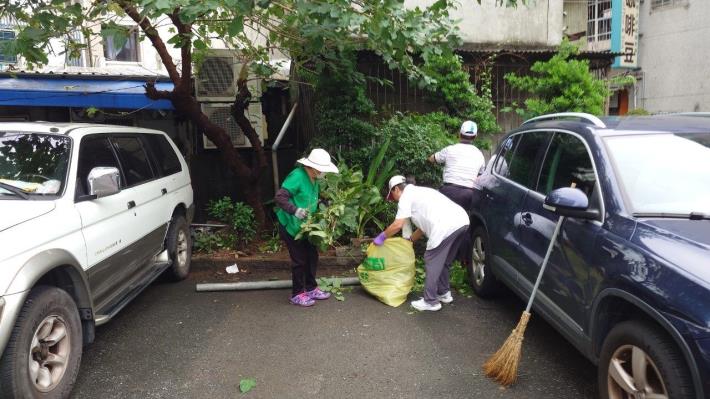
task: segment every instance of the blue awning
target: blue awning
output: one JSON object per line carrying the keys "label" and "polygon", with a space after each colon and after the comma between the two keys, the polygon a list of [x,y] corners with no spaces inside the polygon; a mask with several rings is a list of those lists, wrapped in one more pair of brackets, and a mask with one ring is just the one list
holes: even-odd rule
{"label": "blue awning", "polygon": [[[65,107],[89,108],[87,107],[137,110],[135,109],[157,109],[170,110],[174,109],[170,101],[166,100],[154,101],[145,96],[145,81],[133,80],[96,80],[74,79],[49,79],[17,77],[15,78],[0,78],[0,106]],[[159,82],[155,84],[158,90],[173,90],[173,83]]]}

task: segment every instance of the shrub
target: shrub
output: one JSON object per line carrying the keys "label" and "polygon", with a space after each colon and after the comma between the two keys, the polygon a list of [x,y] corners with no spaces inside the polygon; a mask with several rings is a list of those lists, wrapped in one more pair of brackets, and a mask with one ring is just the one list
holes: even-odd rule
{"label": "shrub", "polygon": [[[253,210],[250,206],[240,202],[233,202],[228,196],[221,199],[210,201],[207,208],[209,215],[215,218],[220,222],[228,225],[228,228],[215,234],[215,240],[211,240],[205,237],[201,237],[205,247],[214,249],[214,243],[221,248],[233,248],[239,245],[244,245],[253,240],[256,234],[256,222]],[[214,234],[212,233],[203,233],[206,234]]]}
{"label": "shrub", "polygon": [[536,61],[531,68],[532,75],[520,76],[512,73],[505,76],[506,80],[514,87],[529,93],[531,97],[525,100],[525,107],[514,106],[515,111],[525,119],[532,117],[550,113],[563,112],[585,112],[596,115],[603,115],[605,101],[610,93],[605,81],[596,78],[590,73],[588,60],[577,60],[572,58],[580,52],[576,46],[565,39],[560,46],[558,53],[548,61]]}
{"label": "shrub", "polygon": [[435,152],[456,141],[456,135],[446,129],[453,125],[451,119],[440,113],[433,113],[424,115],[410,114],[406,115],[402,114],[395,115],[382,126],[380,133],[383,139],[391,139],[391,145],[387,152],[387,158],[393,160],[395,168],[401,174],[415,176],[417,184],[436,187],[440,186],[442,179],[442,169],[438,166],[427,162],[427,158]]}

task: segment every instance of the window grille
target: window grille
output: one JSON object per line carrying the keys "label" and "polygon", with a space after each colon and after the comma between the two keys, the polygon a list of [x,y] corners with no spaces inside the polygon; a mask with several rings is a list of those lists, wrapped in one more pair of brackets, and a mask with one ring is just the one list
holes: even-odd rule
{"label": "window grille", "polygon": [[588,42],[597,42],[610,40],[611,36],[611,0],[588,0],[588,13],[587,34]]}
{"label": "window grille", "polygon": [[651,3],[651,8],[654,9],[672,6],[676,5],[687,4],[687,0],[652,0]]}

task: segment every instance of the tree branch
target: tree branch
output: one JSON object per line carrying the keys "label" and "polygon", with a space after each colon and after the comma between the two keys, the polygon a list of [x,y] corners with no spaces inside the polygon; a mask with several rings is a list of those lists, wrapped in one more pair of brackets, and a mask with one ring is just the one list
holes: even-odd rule
{"label": "tree branch", "polygon": [[175,64],[165,44],[160,36],[147,17],[142,17],[134,5],[128,0],[116,0],[118,5],[120,6],[133,21],[137,23],[152,43],[167,71],[170,78],[176,86],[181,85],[181,80]]}
{"label": "tree branch", "polygon": [[[182,83],[187,86],[190,84],[190,80],[192,77],[192,45],[190,41],[186,46],[183,42],[181,49],[181,55]],[[186,24],[181,21],[179,15],[179,8],[176,8],[172,14],[168,15],[173,24],[184,41],[187,38],[192,36],[192,24]]]}

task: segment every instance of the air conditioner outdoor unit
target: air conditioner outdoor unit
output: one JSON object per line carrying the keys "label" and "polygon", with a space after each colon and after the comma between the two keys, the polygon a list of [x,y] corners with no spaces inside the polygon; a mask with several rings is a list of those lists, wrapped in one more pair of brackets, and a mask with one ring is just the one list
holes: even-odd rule
{"label": "air conditioner outdoor unit", "polygon": [[[222,50],[216,49],[210,51],[210,55],[206,56],[201,64],[200,64],[195,82],[197,100],[201,102],[221,102],[234,101],[237,89],[237,82],[241,69],[248,66],[242,63],[238,56],[238,53],[232,50]],[[259,82],[252,74],[248,76],[247,84],[253,98],[259,98],[261,94]]]}
{"label": "air conditioner outdoor unit", "polygon": [[[231,115],[231,103],[202,103],[202,110],[211,122],[225,129],[229,136],[234,147],[251,147],[251,144]],[[261,143],[263,143],[265,124],[260,103],[251,103],[247,110],[247,116],[258,135]],[[208,149],[215,149],[216,145],[203,134],[203,148]]]}

